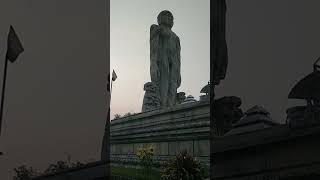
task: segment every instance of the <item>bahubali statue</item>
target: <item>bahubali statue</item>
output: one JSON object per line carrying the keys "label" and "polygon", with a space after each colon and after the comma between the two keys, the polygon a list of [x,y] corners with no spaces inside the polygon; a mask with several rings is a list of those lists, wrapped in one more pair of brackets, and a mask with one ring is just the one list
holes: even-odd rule
{"label": "bahubali statue", "polygon": [[[177,90],[181,85],[180,62],[180,42],[179,38],[171,29],[173,26],[173,14],[169,11],[165,10],[160,12],[157,18],[158,25],[154,24],[150,26],[150,69],[151,83],[158,87],[156,93],[160,100],[160,105],[158,108],[165,108],[174,106],[177,102]],[[156,104],[154,108],[157,108]]]}

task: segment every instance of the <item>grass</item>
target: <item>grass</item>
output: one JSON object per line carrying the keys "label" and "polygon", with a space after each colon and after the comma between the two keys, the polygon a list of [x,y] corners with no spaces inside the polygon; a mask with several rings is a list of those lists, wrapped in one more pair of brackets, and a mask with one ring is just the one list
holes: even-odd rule
{"label": "grass", "polygon": [[[133,178],[139,180],[144,180],[145,178],[143,174],[144,174],[142,169],[131,168],[118,166],[112,166],[111,169],[111,174],[114,175],[118,175],[120,176]],[[150,171],[149,178],[147,179],[154,180],[160,180],[161,178],[160,172],[152,169]]]}

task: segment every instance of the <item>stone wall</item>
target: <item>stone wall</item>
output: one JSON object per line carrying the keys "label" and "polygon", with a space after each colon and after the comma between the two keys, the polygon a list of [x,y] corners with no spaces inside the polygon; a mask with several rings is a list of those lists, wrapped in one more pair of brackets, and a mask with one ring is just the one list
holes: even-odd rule
{"label": "stone wall", "polygon": [[136,114],[111,121],[111,162],[115,164],[124,163],[128,165],[137,163],[137,158],[135,154],[140,147],[152,145],[155,149],[155,165],[159,165],[172,157],[182,150],[187,150],[192,155],[207,165],[209,165],[210,143],[209,139],[210,129],[210,106],[209,102],[192,102],[194,103],[182,104],[175,107],[161,110],[157,110]]}
{"label": "stone wall", "polygon": [[212,178],[219,180],[271,180],[320,179],[320,158],[319,154],[320,148],[319,140],[320,136],[320,126],[316,127],[299,129],[292,129],[287,125],[280,125],[252,132],[217,138],[214,139],[213,143],[214,170]]}

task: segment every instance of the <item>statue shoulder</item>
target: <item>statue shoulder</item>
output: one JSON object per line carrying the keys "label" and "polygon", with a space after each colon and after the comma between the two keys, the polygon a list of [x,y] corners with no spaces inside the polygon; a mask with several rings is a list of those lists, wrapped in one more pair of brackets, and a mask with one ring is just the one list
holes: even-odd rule
{"label": "statue shoulder", "polygon": [[176,38],[177,42],[179,42],[180,44],[180,39],[176,34]]}
{"label": "statue shoulder", "polygon": [[180,38],[176,35],[176,33],[172,31],[172,33],[177,42],[180,42]]}
{"label": "statue shoulder", "polygon": [[152,33],[158,30],[159,28],[159,26],[155,24],[152,24],[150,28],[150,33]]}

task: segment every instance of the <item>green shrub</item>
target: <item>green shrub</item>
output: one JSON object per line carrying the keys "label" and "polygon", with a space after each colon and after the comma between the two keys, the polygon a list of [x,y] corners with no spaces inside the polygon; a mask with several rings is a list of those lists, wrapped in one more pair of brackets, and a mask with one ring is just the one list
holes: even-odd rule
{"label": "green shrub", "polygon": [[147,147],[139,148],[136,155],[137,155],[140,162],[140,165],[143,167],[144,173],[143,172],[145,179],[149,179],[150,174],[152,167],[153,162],[154,148],[151,146]]}
{"label": "green shrub", "polygon": [[26,180],[30,179],[39,175],[40,174],[31,167],[27,167],[26,165],[22,165],[16,168],[14,168],[15,175],[13,176],[13,180]]}
{"label": "green shrub", "polygon": [[178,153],[174,158],[170,160],[162,167],[161,174],[162,179],[167,180],[203,180],[205,177],[205,169],[201,166],[200,162],[196,160],[190,155],[185,151]]}

